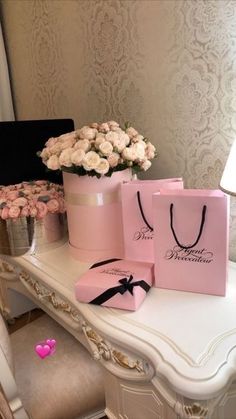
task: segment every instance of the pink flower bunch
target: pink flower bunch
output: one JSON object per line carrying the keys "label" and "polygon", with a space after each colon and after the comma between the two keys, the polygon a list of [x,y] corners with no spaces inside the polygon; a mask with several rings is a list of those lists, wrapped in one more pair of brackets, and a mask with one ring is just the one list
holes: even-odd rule
{"label": "pink flower bunch", "polygon": [[41,180],[38,181],[24,182],[14,185],[4,186],[0,186],[0,219],[6,220],[7,219],[16,219],[20,217],[33,217],[37,219],[42,219],[48,213],[65,213],[65,205],[63,187],[60,185]]}
{"label": "pink flower bunch", "polygon": [[42,151],[38,153],[45,165],[52,170],[61,170],[77,174],[81,176],[87,175],[100,177],[104,175],[109,176],[115,171],[119,171],[131,167],[133,172],[144,171],[148,170],[152,164],[151,161],[156,155],[156,149],[151,142],[132,127],[121,128],[117,122],[113,121],[109,121],[101,124],[93,123],[89,126],[85,126],[75,131],[57,137],[48,139]]}

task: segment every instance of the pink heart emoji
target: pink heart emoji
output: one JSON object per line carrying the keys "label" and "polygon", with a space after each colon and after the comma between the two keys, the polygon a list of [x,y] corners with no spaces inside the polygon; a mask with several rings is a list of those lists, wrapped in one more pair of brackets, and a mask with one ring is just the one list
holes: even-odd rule
{"label": "pink heart emoji", "polygon": [[50,355],[51,351],[51,349],[49,345],[45,344],[38,344],[37,346],[36,344],[35,350],[36,352],[42,359],[49,355]]}
{"label": "pink heart emoji", "polygon": [[50,346],[51,350],[52,349],[54,348],[56,344],[56,340],[54,339],[47,339],[46,342],[46,344]]}

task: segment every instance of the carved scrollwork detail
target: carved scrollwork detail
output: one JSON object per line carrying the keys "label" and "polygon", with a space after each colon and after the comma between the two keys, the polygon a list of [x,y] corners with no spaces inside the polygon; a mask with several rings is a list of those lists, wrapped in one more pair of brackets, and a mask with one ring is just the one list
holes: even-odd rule
{"label": "carved scrollwork detail", "polygon": [[186,418],[193,419],[203,419],[207,417],[208,412],[208,408],[202,406],[198,403],[196,402],[189,406],[184,405],[184,413],[186,414]]}
{"label": "carved scrollwork detail", "polygon": [[128,356],[117,350],[111,347],[111,345],[107,342],[105,342],[103,338],[99,336],[96,332],[85,323],[84,323],[82,327],[84,333],[87,339],[92,343],[92,347],[94,359],[98,360],[102,359],[106,361],[112,361],[123,368],[130,370],[135,370],[141,373],[145,373],[143,365],[143,362],[139,360],[133,361],[128,358]]}
{"label": "carved scrollwork detail", "polygon": [[29,274],[24,271],[21,271],[19,275],[20,280],[24,283],[28,284],[29,287],[33,289],[35,293],[37,298],[40,300],[45,300],[49,302],[53,307],[56,310],[61,311],[67,314],[76,322],[81,324],[82,323],[82,319],[79,313],[76,309],[72,308],[68,302],[64,302],[62,298],[57,296],[55,292],[47,289],[46,287],[41,285],[37,280],[33,280],[30,276]]}
{"label": "carved scrollwork detail", "polygon": [[14,266],[13,266],[7,262],[2,260],[1,259],[0,267],[0,271],[3,272],[7,273],[11,273],[15,272],[15,270]]}

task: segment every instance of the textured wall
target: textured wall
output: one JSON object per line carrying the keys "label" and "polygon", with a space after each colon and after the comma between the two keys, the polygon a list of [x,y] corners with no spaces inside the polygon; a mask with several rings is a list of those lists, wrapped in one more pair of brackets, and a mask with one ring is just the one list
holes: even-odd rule
{"label": "textured wall", "polygon": [[[159,158],[145,176],[150,177],[183,176],[188,187],[214,188],[218,186],[228,151],[234,137],[236,128],[236,0],[230,0],[133,0],[125,1],[111,0],[41,0],[2,0],[3,21],[7,43],[18,119],[53,117],[73,117],[77,126],[96,120],[116,119],[121,122],[128,120],[158,146]],[[230,249],[231,255],[236,261],[236,202],[232,198],[231,209],[231,232]]]}

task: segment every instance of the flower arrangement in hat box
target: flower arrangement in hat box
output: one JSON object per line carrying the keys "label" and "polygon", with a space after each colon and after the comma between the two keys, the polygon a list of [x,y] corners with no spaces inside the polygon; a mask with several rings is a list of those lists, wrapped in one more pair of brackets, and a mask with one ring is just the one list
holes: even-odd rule
{"label": "flower arrangement in hat box", "polygon": [[0,249],[2,254],[10,254],[17,256],[28,251],[34,239],[36,248],[41,247],[42,251],[44,245],[55,242],[61,239],[65,236],[65,223],[61,215],[65,213],[65,207],[63,186],[42,180],[38,180],[30,182],[22,182],[16,185],[0,186]]}
{"label": "flower arrangement in hat box", "polygon": [[49,170],[62,170],[67,212],[70,247],[72,255],[77,259],[90,262],[111,257],[118,257],[122,258],[124,254],[123,243],[121,207],[119,192],[120,183],[131,180],[132,173],[148,170],[151,166],[152,160],[156,155],[156,149],[147,139],[132,127],[126,126],[123,130],[115,120],[103,123],[93,123],[89,126],[85,126],[75,131],[53,138],[48,139],[42,151],[38,153]]}

